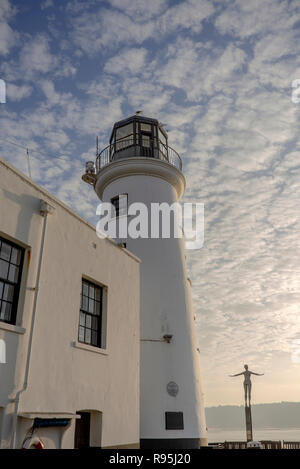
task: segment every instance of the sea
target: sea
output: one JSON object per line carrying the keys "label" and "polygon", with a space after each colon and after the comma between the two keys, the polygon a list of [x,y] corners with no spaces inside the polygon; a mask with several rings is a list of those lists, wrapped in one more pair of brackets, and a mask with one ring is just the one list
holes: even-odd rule
{"label": "sea", "polygon": [[[300,441],[300,428],[261,428],[257,429],[253,428],[253,440],[257,441],[266,440],[271,440],[276,441],[280,440],[289,441]],[[245,430],[232,429],[212,428],[208,428],[208,443],[230,441],[246,441],[246,437]]]}

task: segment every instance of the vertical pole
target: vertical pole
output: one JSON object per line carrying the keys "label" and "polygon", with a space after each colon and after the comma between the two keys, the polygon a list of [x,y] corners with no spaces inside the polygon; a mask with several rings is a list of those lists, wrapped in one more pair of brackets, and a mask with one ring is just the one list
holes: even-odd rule
{"label": "vertical pole", "polygon": [[32,178],[31,174],[30,161],[29,151],[28,149],[26,150],[27,158],[28,172],[29,178],[33,179]]}
{"label": "vertical pole", "polygon": [[252,421],[251,408],[251,404],[247,405],[247,403],[245,403],[245,412],[246,430],[246,434],[247,442],[252,441],[253,441]]}

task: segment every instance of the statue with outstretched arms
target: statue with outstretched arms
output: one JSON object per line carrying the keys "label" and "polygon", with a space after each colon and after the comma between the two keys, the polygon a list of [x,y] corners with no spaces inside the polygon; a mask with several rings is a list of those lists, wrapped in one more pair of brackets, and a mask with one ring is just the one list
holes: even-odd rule
{"label": "statue with outstretched arms", "polygon": [[258,376],[262,376],[263,374],[256,373],[251,371],[248,369],[248,365],[244,365],[244,367],[245,371],[234,375],[229,375],[230,377],[234,377],[242,375],[244,375],[244,381],[243,386],[244,384],[245,400],[245,405],[247,405],[247,396],[249,400],[249,404],[250,406],[251,396],[251,389],[252,385],[251,380],[250,378],[252,374]]}

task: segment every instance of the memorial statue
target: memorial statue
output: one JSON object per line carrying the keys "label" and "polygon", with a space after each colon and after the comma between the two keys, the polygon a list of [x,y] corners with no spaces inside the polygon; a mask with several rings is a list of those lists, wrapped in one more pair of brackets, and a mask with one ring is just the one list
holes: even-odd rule
{"label": "memorial statue", "polygon": [[248,369],[248,365],[244,365],[245,371],[234,375],[229,375],[230,377],[234,377],[242,375],[244,375],[244,381],[243,386],[244,384],[245,400],[245,406],[247,406],[247,398],[248,396],[249,405],[250,407],[251,397],[251,389],[252,385],[250,377],[251,377],[251,374],[259,376],[262,376],[263,374],[254,373]]}

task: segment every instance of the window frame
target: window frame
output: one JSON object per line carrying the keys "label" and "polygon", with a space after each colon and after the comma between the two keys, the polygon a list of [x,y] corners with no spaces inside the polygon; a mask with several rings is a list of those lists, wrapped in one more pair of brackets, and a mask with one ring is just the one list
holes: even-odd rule
{"label": "window frame", "polygon": [[[83,344],[89,346],[99,348],[104,348],[103,329],[104,325],[103,322],[104,314],[103,316],[104,306],[104,287],[82,276],[81,281],[81,286],[80,305],[78,327],[78,332],[77,339],[79,344]],[[95,309],[93,313],[88,310],[89,306],[88,305],[87,310],[83,308],[83,296],[87,298],[89,304],[89,300],[98,301],[90,296],[83,295],[83,287],[84,283],[88,285],[89,289],[88,295],[89,295],[90,291],[90,286],[99,289],[100,293],[99,308],[99,314],[95,314]],[[96,344],[92,342],[92,331],[97,332],[97,342]],[[86,341],[86,330],[89,330],[91,334],[90,342]],[[80,328],[84,328],[84,338],[82,341],[80,338]],[[93,319],[97,317],[97,329],[93,328]],[[81,324],[81,314],[84,314],[85,318],[85,325]],[[90,326],[87,326],[87,316],[91,317],[90,322]]]}
{"label": "window frame", "polygon": [[[19,268],[18,274],[17,281],[12,281],[7,278],[0,277],[0,282],[3,283],[3,289],[1,293],[0,300],[0,315],[1,313],[2,301],[4,301],[11,304],[10,320],[2,319],[0,317],[0,322],[13,325],[16,325],[20,294],[22,278],[24,266],[25,248],[14,242],[0,235],[0,254],[1,256],[2,242],[8,245],[12,248],[17,249],[20,253],[20,259],[19,264],[12,262],[12,254],[13,250],[11,249],[10,255],[8,263],[9,264],[7,277],[8,277],[10,265],[13,265]],[[13,294],[12,301],[8,301],[3,299],[4,290],[6,285],[10,285],[13,289]],[[0,259],[4,261],[4,259]]]}
{"label": "window frame", "polygon": [[[115,210],[115,218],[117,218],[128,215],[128,193],[123,193],[115,196],[110,199],[110,203],[114,206]],[[121,196],[126,197],[126,213],[121,213],[120,215],[120,198]],[[118,201],[117,208],[116,205],[114,203],[114,201]]]}
{"label": "window frame", "polygon": [[[129,123],[123,125],[116,128],[114,132],[114,143],[113,141],[114,153],[116,153],[122,151],[125,149],[135,145],[136,139],[135,134],[136,136],[135,127],[135,122],[127,122]],[[117,138],[118,131],[128,126],[132,126],[132,132],[128,133],[121,137]]]}

